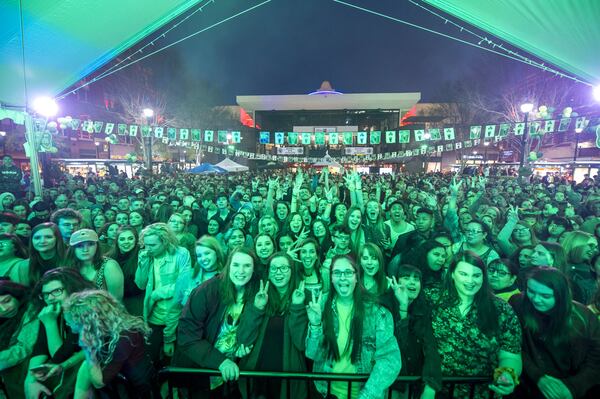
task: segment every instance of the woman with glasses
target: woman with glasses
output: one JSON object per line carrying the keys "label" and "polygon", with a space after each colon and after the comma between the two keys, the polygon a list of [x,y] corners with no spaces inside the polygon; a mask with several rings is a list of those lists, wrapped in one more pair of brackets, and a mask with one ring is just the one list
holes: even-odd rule
{"label": "woman with glasses", "polygon": [[492,235],[487,225],[480,221],[476,220],[473,220],[466,224],[464,231],[464,241],[453,245],[453,251],[454,255],[460,257],[466,250],[477,254],[487,265],[494,260],[500,258],[499,254],[493,249]]}
{"label": "woman with glasses", "polygon": [[139,248],[139,239],[136,228],[129,226],[123,226],[118,229],[113,247],[107,255],[110,258],[115,260],[119,265],[123,273],[124,280],[123,303],[128,312],[133,315],[140,316],[143,314],[143,307],[144,291],[139,288],[135,283],[135,274],[137,267]]}
{"label": "woman with glasses", "polygon": [[584,306],[572,300],[568,281],[564,274],[554,268],[537,268],[528,276],[526,292],[513,297],[510,302],[518,316],[523,329],[523,366],[524,372],[521,383],[517,390],[517,397],[538,399],[549,398],[564,398],[573,399],[598,397],[600,376],[600,324],[596,316]]}
{"label": "woman with glasses", "polygon": [[67,264],[79,271],[84,278],[93,283],[97,289],[104,289],[113,295],[118,300],[122,300],[124,289],[124,276],[120,266],[115,260],[102,255],[99,248],[97,235],[93,230],[87,229],[81,229],[72,234],[70,241],[70,245],[67,255]]}
{"label": "woman with glasses", "polygon": [[488,264],[488,274],[490,286],[496,296],[507,302],[513,295],[520,293],[520,291],[517,285],[517,280],[519,269],[514,263],[507,259],[497,259]]}
{"label": "woman with glasses", "polygon": [[79,342],[85,355],[85,360],[78,370],[75,388],[74,399],[86,399],[101,391],[100,396],[115,397],[120,396],[116,386],[111,384],[117,380],[118,373],[127,379],[127,393],[129,398],[152,398],[154,374],[152,364],[146,352],[144,343],[151,331],[141,317],[130,315],[119,301],[105,291],[89,290],[72,294],[64,303],[64,316],[67,324],[73,332],[79,336]]}
{"label": "woman with glasses", "polygon": [[252,251],[243,247],[238,247],[230,255],[225,266],[223,273],[192,291],[181,316],[177,333],[177,350],[173,362],[174,366],[218,369],[221,373],[221,377],[197,378],[187,382],[190,398],[226,397],[231,387],[222,383],[238,380],[239,376],[239,368],[235,361],[236,356],[246,355],[248,351],[238,352],[237,335],[242,315],[251,307],[259,287],[260,278],[256,272],[257,259]]}
{"label": "woman with glasses", "polygon": [[2,233],[0,236],[0,277],[4,277],[9,279],[16,283],[23,284],[28,282],[28,256],[27,251],[17,236],[13,234]]}
{"label": "woman with glasses", "polygon": [[[349,389],[352,397],[384,398],[387,390],[394,382],[401,370],[400,352],[394,334],[394,324],[392,316],[388,310],[376,303],[375,299],[365,290],[360,281],[360,269],[350,256],[338,256],[333,259],[331,269],[331,281],[327,297],[323,299],[323,293],[317,296],[313,291],[307,310],[309,325],[306,347],[306,356],[314,361],[313,372],[361,374],[370,374],[366,383],[352,383],[349,388],[347,382],[332,382],[330,392],[339,399],[348,398]],[[320,394],[324,397],[329,393],[326,382],[316,381],[315,385]]]}
{"label": "woman with glasses", "polygon": [[[304,284],[300,279],[296,264],[285,252],[277,252],[270,258],[268,272],[268,289],[264,289],[256,294],[253,305],[241,316],[237,337],[237,343],[252,350],[249,355],[243,358],[240,364],[241,369],[268,371],[307,372],[307,366],[304,354],[307,326],[308,321],[306,311]],[[250,391],[253,397],[277,398],[285,395],[288,389],[287,381],[275,380],[250,381]],[[302,399],[307,397],[307,382],[291,380],[289,388],[293,398]],[[243,386],[240,391],[245,391]]]}
{"label": "woman with glasses", "polygon": [[93,288],[92,284],[83,278],[79,272],[72,268],[57,268],[45,273],[34,288],[32,305],[40,321],[40,325],[37,337],[29,363],[29,370],[25,382],[25,394],[26,398],[36,399],[42,394],[59,398],[68,398],[73,394],[78,365],[85,359],[78,345],[78,337],[67,326],[62,313],[62,303],[73,293]]}
{"label": "woman with glasses", "polygon": [[524,220],[519,220],[519,209],[509,206],[506,223],[497,235],[497,244],[504,257],[510,257],[519,247],[538,244],[533,230]]}
{"label": "woman with glasses", "polygon": [[[521,330],[517,317],[509,304],[494,296],[489,286],[485,263],[473,252],[466,251],[452,262],[444,280],[444,286],[438,306],[433,308],[432,325],[442,363],[442,371],[444,376],[489,376],[493,381],[489,388],[500,395],[510,395],[518,383],[518,377],[521,372]],[[458,384],[454,390],[454,397],[463,398],[468,396],[468,386]],[[478,385],[475,389],[475,398],[485,398],[489,396],[488,387]]]}

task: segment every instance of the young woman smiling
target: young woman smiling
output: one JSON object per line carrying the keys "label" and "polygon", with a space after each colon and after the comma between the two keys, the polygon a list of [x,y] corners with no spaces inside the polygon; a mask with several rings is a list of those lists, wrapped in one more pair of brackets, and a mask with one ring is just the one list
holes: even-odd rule
{"label": "young woman smiling", "polygon": [[173,364],[182,367],[196,367],[217,369],[222,373],[220,378],[203,379],[199,378],[188,383],[191,397],[208,397],[212,389],[220,389],[211,395],[226,395],[228,387],[222,383],[239,379],[239,368],[235,361],[238,346],[236,340],[241,315],[254,300],[259,286],[259,277],[255,272],[257,260],[253,252],[243,247],[237,247],[230,255],[222,274],[210,280],[191,293],[180,319],[177,338],[178,344]]}
{"label": "young woman smiling", "polygon": [[123,304],[131,315],[141,316],[143,313],[143,307],[144,291],[139,288],[135,283],[135,275],[137,268],[139,248],[139,239],[136,228],[130,226],[121,226],[117,232],[113,247],[107,255],[108,257],[117,261],[123,273],[124,281]]}
{"label": "young woman smiling", "polygon": [[582,305],[572,300],[568,280],[560,271],[550,268],[535,268],[526,280],[527,288],[525,293],[513,297],[510,301],[519,317],[523,330],[523,355],[524,375],[516,393],[523,398],[567,398],[572,399],[598,397],[600,374],[600,323],[595,315]]}
{"label": "young woman smiling", "polygon": [[372,294],[379,297],[384,294],[387,289],[387,282],[385,276],[383,255],[381,249],[373,243],[369,242],[362,247],[359,253],[360,254],[359,261],[362,271],[362,283],[366,290]]}

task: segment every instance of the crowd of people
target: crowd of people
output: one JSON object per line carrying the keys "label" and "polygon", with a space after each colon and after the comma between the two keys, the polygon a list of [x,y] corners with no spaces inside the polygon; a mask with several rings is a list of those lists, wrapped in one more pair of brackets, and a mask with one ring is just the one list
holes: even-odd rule
{"label": "crowd of people", "polygon": [[[0,194],[0,375],[4,394],[11,398],[88,398],[93,392],[104,397],[161,397],[157,371],[167,365],[218,370],[213,377],[191,377],[177,382],[180,398],[246,397],[257,398],[359,398],[409,397],[409,388],[397,376],[421,376],[410,398],[469,397],[469,386],[460,384],[449,390],[443,377],[487,377],[487,383],[476,385],[475,398],[508,396],[519,398],[571,399],[599,397],[600,391],[600,180],[588,178],[578,185],[560,174],[526,180],[510,177],[461,176],[444,173],[363,175],[353,172],[334,174],[327,170],[268,171],[221,175],[161,174],[140,178],[68,176],[38,197],[23,196],[13,187]],[[362,383],[240,378],[240,370],[368,374]]]}

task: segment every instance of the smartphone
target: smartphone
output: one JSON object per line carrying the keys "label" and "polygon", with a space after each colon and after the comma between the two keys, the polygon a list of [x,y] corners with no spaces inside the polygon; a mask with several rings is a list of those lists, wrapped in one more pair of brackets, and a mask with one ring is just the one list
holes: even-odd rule
{"label": "smartphone", "polygon": [[30,371],[37,374],[45,374],[49,372],[52,366],[43,364],[42,365],[36,366],[31,368]]}

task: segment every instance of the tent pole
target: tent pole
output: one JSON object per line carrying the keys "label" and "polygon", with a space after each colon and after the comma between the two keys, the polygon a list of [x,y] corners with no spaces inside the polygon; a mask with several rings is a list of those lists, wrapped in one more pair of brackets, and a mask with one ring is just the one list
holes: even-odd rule
{"label": "tent pole", "polygon": [[37,147],[37,143],[33,120],[32,116],[28,113],[25,113],[25,118],[26,136],[29,148],[28,154],[29,156],[31,175],[31,179],[34,188],[34,192],[36,196],[42,196],[42,189],[41,178],[39,169],[39,165]]}

